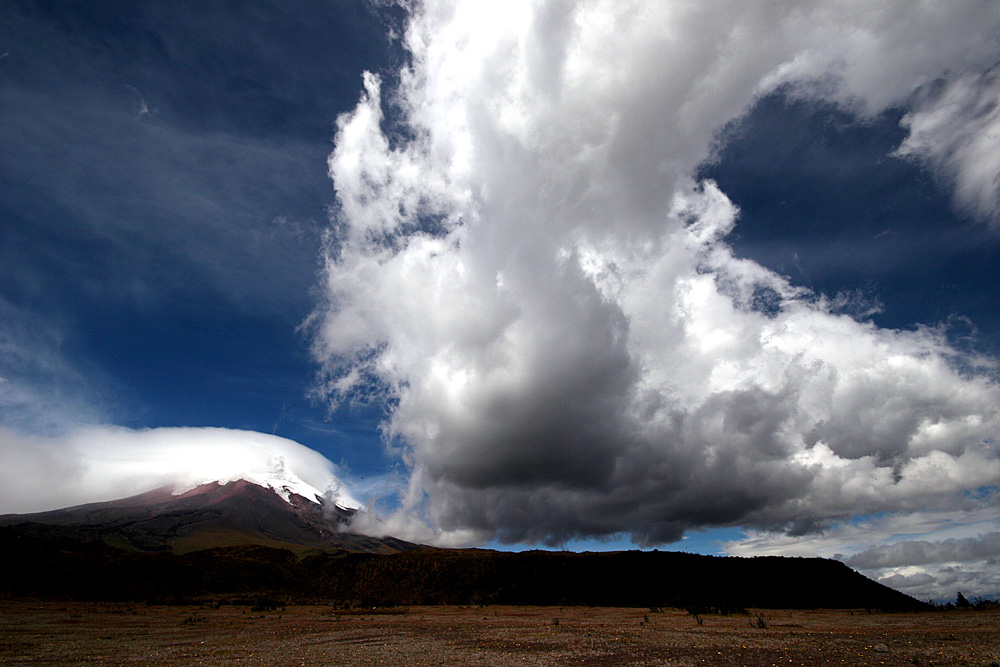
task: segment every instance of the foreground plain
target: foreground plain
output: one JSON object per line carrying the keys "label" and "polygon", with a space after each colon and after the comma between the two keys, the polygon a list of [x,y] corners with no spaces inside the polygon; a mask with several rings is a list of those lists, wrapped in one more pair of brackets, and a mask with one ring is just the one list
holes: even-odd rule
{"label": "foreground plain", "polygon": [[996,610],[886,614],[861,611],[765,611],[748,614],[702,617],[702,625],[685,611],[625,608],[553,607],[423,607],[345,611],[326,606],[297,606],[257,613],[246,607],[149,606],[101,603],[4,600],[0,602],[0,665],[559,665],[745,665],[749,666],[826,665],[987,665],[1000,658],[1000,614]]}

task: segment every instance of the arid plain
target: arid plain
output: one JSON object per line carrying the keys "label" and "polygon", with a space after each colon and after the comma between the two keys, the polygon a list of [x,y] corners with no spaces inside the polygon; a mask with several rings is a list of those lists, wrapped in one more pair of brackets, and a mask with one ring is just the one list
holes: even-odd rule
{"label": "arid plain", "polygon": [[749,666],[822,665],[987,665],[1000,659],[1000,612],[996,610],[887,614],[862,611],[755,611],[745,614],[703,616],[700,622],[686,611],[626,608],[554,607],[428,607],[340,610],[320,605],[293,606],[260,613],[246,606],[157,606],[75,602],[0,600],[0,665],[567,665],[745,665]]}

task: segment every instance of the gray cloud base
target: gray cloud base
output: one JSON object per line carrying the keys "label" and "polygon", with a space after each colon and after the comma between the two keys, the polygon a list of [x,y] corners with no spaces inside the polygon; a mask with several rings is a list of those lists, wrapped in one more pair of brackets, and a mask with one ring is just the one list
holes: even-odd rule
{"label": "gray cloud base", "polygon": [[847,564],[853,567],[868,569],[941,563],[988,560],[1000,558],[1000,533],[994,532],[975,537],[958,539],[954,538],[937,542],[922,540],[906,541],[874,546],[847,559]]}
{"label": "gray cloud base", "polygon": [[883,583],[922,599],[953,599],[959,590],[970,596],[981,595],[995,597],[1000,591],[1000,532],[988,532],[972,537],[937,540],[908,540],[872,546],[846,559],[847,564],[862,571]]}
{"label": "gray cloud base", "polygon": [[[779,8],[770,3],[538,3],[491,9],[476,3],[426,2],[415,6],[404,41],[413,56],[396,89],[384,96],[378,76],[365,75],[366,93],[354,111],[341,117],[330,170],[338,196],[337,233],[326,262],[325,303],[314,315],[314,352],[325,368],[320,391],[334,400],[389,399],[385,435],[411,472],[401,510],[370,529],[450,542],[474,539],[559,543],[570,538],[628,533],[640,545],[675,541],[692,528],[738,525],[805,535],[859,513],[954,509],[985,503],[966,492],[1000,484],[996,441],[1000,390],[986,367],[952,349],[938,329],[884,330],[842,314],[845,306],[809,292],[753,262],[735,257],[725,240],[739,213],[713,182],[691,183],[689,176],[711,154],[713,137],[758,97],[779,88],[808,99],[831,100],[861,117],[907,101],[929,81],[981,80],[998,53],[992,35],[1000,14],[985,2],[958,2],[944,14],[903,2],[849,3],[831,1]],[[951,158],[956,138],[920,121],[935,102],[916,108],[907,153],[960,174],[978,173],[990,156]],[[954,118],[968,139],[996,145],[975,113]],[[387,136],[383,97],[397,109],[409,137]],[[995,196],[995,188],[972,188],[976,202]]]}

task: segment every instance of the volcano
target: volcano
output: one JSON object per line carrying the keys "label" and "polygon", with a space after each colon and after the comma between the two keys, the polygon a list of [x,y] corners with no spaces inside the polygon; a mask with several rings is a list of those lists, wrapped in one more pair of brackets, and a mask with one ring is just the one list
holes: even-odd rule
{"label": "volcano", "polygon": [[286,481],[260,483],[243,479],[203,483],[187,490],[167,486],[126,498],[37,513],[0,516],[0,526],[10,526],[27,535],[68,538],[90,543],[100,543],[128,551],[185,553],[218,547],[263,546],[288,549],[299,554],[315,549],[387,554],[412,549],[418,546],[392,538],[374,538],[349,532],[349,520],[359,509],[328,500],[306,485],[290,484]]}
{"label": "volcano", "polygon": [[269,481],[264,485],[243,478],[216,481],[187,488],[164,487],[123,499],[45,512],[0,517],[0,549],[9,563],[0,573],[0,597],[41,597],[153,601],[216,599],[220,596],[275,595],[287,600],[323,600],[346,606],[385,607],[436,604],[503,604],[679,607],[699,613],[723,613],[750,608],[842,608],[920,610],[926,605],[866,578],[839,562],[815,558],[726,558],[671,552],[636,552],[580,553],[535,551],[511,553],[480,549],[445,549],[425,547],[389,537],[377,538],[350,533],[350,520],[359,509],[342,505],[306,488]]}

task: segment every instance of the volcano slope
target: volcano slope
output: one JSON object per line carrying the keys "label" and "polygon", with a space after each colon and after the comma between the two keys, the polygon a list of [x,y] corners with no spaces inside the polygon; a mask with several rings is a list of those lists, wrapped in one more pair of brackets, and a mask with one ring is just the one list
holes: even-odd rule
{"label": "volcano slope", "polygon": [[133,552],[182,554],[211,548],[237,546],[267,546],[289,550],[300,554],[315,548],[377,553],[390,553],[418,546],[399,540],[382,540],[352,533],[344,528],[356,510],[341,506],[317,496],[312,499],[284,488],[272,488],[241,479],[206,483],[177,494],[172,487],[164,487],[131,497],[39,513],[0,516],[0,526],[16,527],[19,534],[47,539],[70,539],[90,544],[105,545]]}
{"label": "volcano slope", "polygon": [[180,493],[164,488],[125,499],[36,514],[0,516],[0,545],[8,566],[0,571],[0,595],[11,597],[36,596],[98,600],[173,601],[248,594],[267,595],[288,601],[326,600],[342,606],[379,606],[461,604],[634,606],[684,608],[700,613],[737,611],[749,608],[853,608],[910,611],[925,608],[924,604],[866,578],[837,561],[814,558],[752,558],[716,557],[670,552],[579,553],[538,551],[515,553],[476,549],[443,549],[423,547],[389,537],[377,538],[349,533],[351,510],[290,492],[241,480],[206,484]]}

